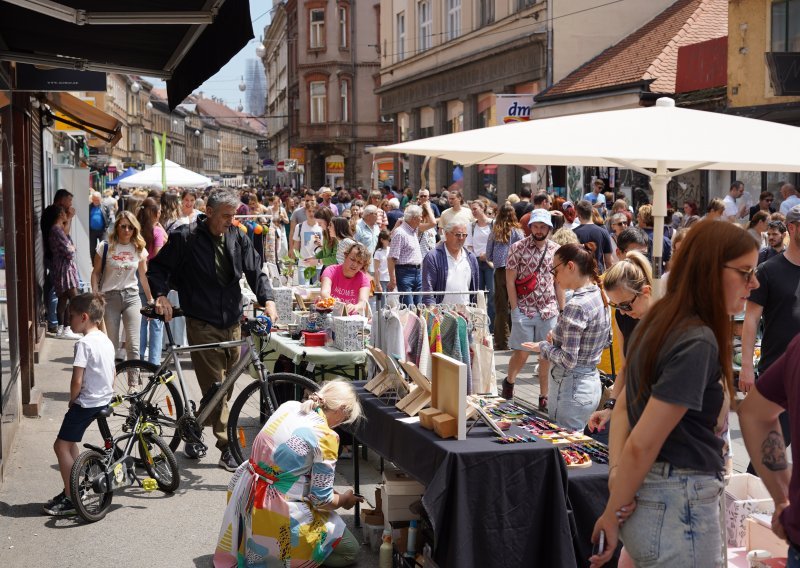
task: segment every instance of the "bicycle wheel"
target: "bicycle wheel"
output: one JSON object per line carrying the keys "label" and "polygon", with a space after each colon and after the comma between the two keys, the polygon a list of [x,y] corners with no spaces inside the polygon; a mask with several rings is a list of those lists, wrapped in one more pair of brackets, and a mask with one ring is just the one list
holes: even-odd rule
{"label": "bicycle wheel", "polygon": [[[267,382],[258,380],[251,383],[244,388],[236,399],[230,411],[228,425],[229,451],[240,464],[250,457],[253,442],[273,410],[285,402],[292,400],[303,401],[313,392],[319,391],[319,385],[305,377],[290,373],[268,374]],[[269,394],[270,389],[273,394]]]}
{"label": "bicycle wheel", "polygon": [[[159,430],[158,434],[166,441],[172,451],[176,451],[181,441],[180,436],[176,430],[177,421],[184,414],[184,404],[178,387],[172,382],[154,384],[151,392],[145,397],[149,402],[144,416],[144,420],[157,426]],[[127,360],[116,365],[116,375],[114,381],[114,388],[115,394],[123,395],[141,391],[153,378],[158,367],[150,362],[142,360]],[[119,435],[125,422],[130,415],[130,404],[126,402],[114,409],[114,415],[108,418],[109,427],[115,436]],[[137,458],[137,465],[141,465]]]}
{"label": "bicycle wheel", "polygon": [[101,520],[106,514],[111,504],[113,496],[113,491],[102,493],[95,492],[92,486],[92,482],[96,477],[105,473],[106,469],[106,456],[94,450],[89,450],[80,454],[74,463],[70,475],[70,485],[72,501],[80,516],[88,522],[95,522]]}
{"label": "bicycle wheel", "polygon": [[155,479],[160,490],[167,493],[172,493],[179,487],[180,481],[178,466],[175,456],[162,438],[151,433],[143,433],[139,438],[137,445],[139,456],[150,477]]}

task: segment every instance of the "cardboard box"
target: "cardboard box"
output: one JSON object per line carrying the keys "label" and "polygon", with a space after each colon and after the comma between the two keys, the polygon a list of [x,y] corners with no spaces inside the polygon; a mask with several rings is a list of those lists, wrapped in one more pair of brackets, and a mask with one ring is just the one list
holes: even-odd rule
{"label": "cardboard box", "polygon": [[749,553],[752,550],[765,550],[771,553],[774,559],[787,557],[788,544],[784,541],[775,535],[771,528],[771,515],[756,514],[749,518],[745,521],[746,531],[746,548]]}
{"label": "cardboard box", "polygon": [[420,499],[422,495],[402,495],[387,493],[387,486],[381,486],[381,495],[383,506],[382,510],[385,524],[401,521],[419,520],[419,515],[414,514],[408,507]]}
{"label": "cardboard box", "polygon": [[774,504],[763,482],[758,477],[746,473],[730,475],[725,491],[726,529],[729,546],[740,547],[746,545],[746,519],[755,513],[761,513],[771,515],[774,511]]}
{"label": "cardboard box", "polygon": [[339,316],[333,318],[334,347],[345,352],[363,351],[364,347],[364,332],[367,321],[363,316]]}
{"label": "cardboard box", "polygon": [[388,494],[397,495],[412,495],[421,496],[425,490],[424,486],[416,481],[410,476],[401,470],[394,468],[385,468],[383,474],[383,484],[386,488]]}

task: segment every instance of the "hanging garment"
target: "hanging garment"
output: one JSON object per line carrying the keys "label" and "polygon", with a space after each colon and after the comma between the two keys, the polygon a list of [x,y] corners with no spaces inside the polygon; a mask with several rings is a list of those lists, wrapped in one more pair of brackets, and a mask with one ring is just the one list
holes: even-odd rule
{"label": "hanging garment", "polygon": [[442,315],[441,332],[442,353],[460,362],[464,363],[467,367],[467,393],[472,394],[471,384],[472,378],[466,320],[455,314],[450,312],[446,312]]}
{"label": "hanging garment", "polygon": [[385,319],[385,333],[383,338],[384,344],[384,352],[389,356],[399,359],[404,359],[406,352],[404,333],[404,327],[397,309],[389,309],[384,312],[388,312]]}
{"label": "hanging garment", "polygon": [[473,377],[473,385],[477,394],[489,393],[495,395],[497,394],[496,376],[493,343],[493,339],[491,335],[482,330],[477,330],[473,335],[472,351],[473,351],[472,365]]}
{"label": "hanging garment", "polygon": [[417,315],[410,312],[404,329],[407,349],[406,354],[406,361],[410,362],[419,367],[420,356],[422,349],[423,334],[422,331],[425,326]]}
{"label": "hanging garment", "polygon": [[431,350],[428,333],[428,328],[424,319],[420,317],[420,327],[422,334],[421,348],[418,366],[422,374],[427,377],[431,377],[432,367],[432,363]]}
{"label": "hanging garment", "polygon": [[429,311],[426,315],[426,320],[429,339],[429,344],[431,353],[442,353],[441,330],[441,319],[435,314]]}

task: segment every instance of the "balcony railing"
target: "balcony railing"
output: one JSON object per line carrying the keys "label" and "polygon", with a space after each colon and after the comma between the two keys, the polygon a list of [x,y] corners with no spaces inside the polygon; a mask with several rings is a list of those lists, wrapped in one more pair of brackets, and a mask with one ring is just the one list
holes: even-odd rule
{"label": "balcony railing", "polygon": [[[353,136],[353,128],[351,123],[332,122],[328,123],[315,124],[301,123],[299,127],[298,143],[322,143],[351,140]],[[355,138],[372,140],[379,139],[391,140],[393,133],[393,124],[376,122],[374,123],[357,123],[355,127]]]}

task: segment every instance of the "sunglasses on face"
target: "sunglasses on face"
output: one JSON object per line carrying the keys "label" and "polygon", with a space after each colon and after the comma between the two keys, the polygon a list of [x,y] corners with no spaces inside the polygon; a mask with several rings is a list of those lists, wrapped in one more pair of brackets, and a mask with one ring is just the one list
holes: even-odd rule
{"label": "sunglasses on face", "polygon": [[118,224],[118,229],[128,231],[133,231],[134,229],[134,227],[130,225],[126,225],[120,224],[119,226]]}
{"label": "sunglasses on face", "polygon": [[612,225],[617,226],[628,226],[628,223],[626,222],[619,222]]}
{"label": "sunglasses on face", "polygon": [[622,312],[629,312],[633,310],[632,304],[634,303],[640,294],[639,293],[635,293],[634,297],[629,300],[630,301],[622,302],[617,304],[613,302],[609,301],[608,304],[609,306]]}

